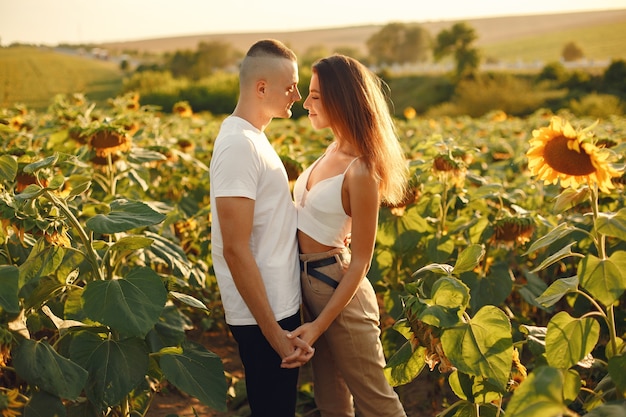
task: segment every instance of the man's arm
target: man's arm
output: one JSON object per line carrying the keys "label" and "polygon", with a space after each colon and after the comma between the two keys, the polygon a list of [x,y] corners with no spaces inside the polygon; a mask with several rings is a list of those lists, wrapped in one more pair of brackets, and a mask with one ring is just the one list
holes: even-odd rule
{"label": "man's arm", "polygon": [[289,359],[292,363],[309,361],[314,349],[299,338],[287,338],[288,332],[281,328],[276,320],[268,299],[266,290],[257,264],[250,249],[249,243],[253,225],[254,207],[254,200],[243,197],[217,197],[216,202],[216,208],[219,219],[223,242],[223,254],[239,293],[255,318],[264,336],[281,358],[292,357],[295,350],[302,350],[295,358],[299,360]]}

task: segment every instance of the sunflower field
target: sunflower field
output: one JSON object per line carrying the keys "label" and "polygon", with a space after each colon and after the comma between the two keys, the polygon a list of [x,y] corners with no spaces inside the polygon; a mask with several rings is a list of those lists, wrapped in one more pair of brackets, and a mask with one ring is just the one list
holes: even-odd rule
{"label": "sunflower field", "polygon": [[[393,207],[381,206],[376,249],[369,277],[378,293],[384,314],[382,324],[388,381],[397,388],[414,380],[422,373],[435,373],[444,379],[456,398],[439,402],[441,416],[624,416],[626,388],[626,209],[624,205],[626,119],[593,120],[541,109],[522,119],[497,111],[478,118],[463,117],[427,119],[408,114],[395,122],[409,162],[411,178],[404,203]],[[80,95],[58,96],[45,112],[36,112],[22,106],[0,109],[0,380],[0,414],[4,416],[145,416],[159,387],[167,382],[216,410],[226,410],[232,391],[219,356],[188,338],[187,330],[217,326],[223,319],[210,254],[210,214],[208,170],[213,142],[224,116],[196,114],[187,102],[176,103],[170,114],[142,104],[139,95],[131,93],[111,99],[107,108],[100,108]],[[332,139],[329,131],[314,131],[306,118],[272,121],[266,133],[282,158],[291,181],[321,154]]]}

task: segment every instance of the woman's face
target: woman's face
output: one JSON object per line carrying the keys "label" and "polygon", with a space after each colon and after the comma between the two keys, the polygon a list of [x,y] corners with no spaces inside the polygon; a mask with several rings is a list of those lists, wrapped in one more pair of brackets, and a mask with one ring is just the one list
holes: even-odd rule
{"label": "woman's face", "polygon": [[309,89],[309,93],[302,106],[308,111],[308,116],[314,129],[321,129],[330,127],[330,121],[324,107],[320,89],[319,80],[317,73],[313,72],[310,83]]}

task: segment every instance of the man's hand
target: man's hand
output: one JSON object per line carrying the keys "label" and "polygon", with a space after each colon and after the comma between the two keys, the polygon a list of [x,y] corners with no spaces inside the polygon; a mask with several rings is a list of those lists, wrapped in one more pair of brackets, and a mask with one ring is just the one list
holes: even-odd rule
{"label": "man's hand", "polygon": [[299,337],[294,337],[291,332],[284,331],[283,335],[287,343],[287,347],[286,354],[279,353],[282,358],[281,368],[294,368],[299,367],[307,363],[314,355],[315,349]]}
{"label": "man's hand", "polygon": [[295,366],[302,366],[311,359],[314,352],[308,351],[307,350],[301,351],[302,343],[305,346],[312,346],[322,333],[315,322],[304,323],[292,332],[287,333],[287,337],[296,343],[297,349],[290,355],[283,358],[282,367],[296,367],[290,365],[299,364]]}

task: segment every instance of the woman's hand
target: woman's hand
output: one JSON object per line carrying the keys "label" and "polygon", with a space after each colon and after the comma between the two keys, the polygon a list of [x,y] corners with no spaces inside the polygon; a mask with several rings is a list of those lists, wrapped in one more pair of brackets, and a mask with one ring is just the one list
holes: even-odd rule
{"label": "woman's hand", "polygon": [[[309,322],[303,324],[293,331],[288,333],[287,336],[290,339],[300,339],[309,346],[313,346],[314,342],[318,339],[323,332],[319,328],[315,322]],[[286,368],[291,368],[304,365],[306,363],[312,358],[313,354],[303,356],[301,352],[295,351],[294,353],[282,359],[281,367]]]}

